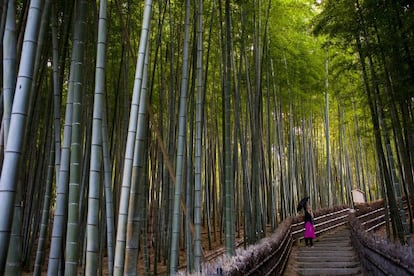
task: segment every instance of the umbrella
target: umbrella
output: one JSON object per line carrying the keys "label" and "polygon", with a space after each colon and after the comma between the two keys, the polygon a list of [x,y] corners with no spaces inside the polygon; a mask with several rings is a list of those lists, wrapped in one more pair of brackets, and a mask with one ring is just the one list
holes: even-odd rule
{"label": "umbrella", "polygon": [[300,201],[297,207],[297,208],[298,213],[302,208],[304,209],[307,204],[307,201],[311,198],[308,196],[306,197],[305,197],[302,199]]}

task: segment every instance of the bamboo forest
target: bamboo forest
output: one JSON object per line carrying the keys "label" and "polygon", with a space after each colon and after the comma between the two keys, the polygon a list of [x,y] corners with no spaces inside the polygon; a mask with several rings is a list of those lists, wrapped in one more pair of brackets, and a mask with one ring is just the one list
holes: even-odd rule
{"label": "bamboo forest", "polygon": [[[0,137],[0,275],[175,275],[179,274],[206,275],[202,265],[206,260],[206,252],[222,248],[222,255],[230,257],[273,233],[287,218],[298,215],[297,204],[307,195],[313,210],[345,205],[354,208],[352,190],[363,192],[366,202],[384,201],[390,213],[390,239],[401,244],[410,244],[408,237],[413,231],[414,173],[414,6],[411,0],[113,0],[1,0],[0,5],[1,58]],[[409,206],[406,216],[401,212],[402,200]]]}

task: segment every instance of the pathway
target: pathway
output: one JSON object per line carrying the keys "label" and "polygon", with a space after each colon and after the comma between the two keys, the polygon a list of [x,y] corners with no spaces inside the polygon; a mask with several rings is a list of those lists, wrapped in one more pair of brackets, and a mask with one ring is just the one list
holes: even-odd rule
{"label": "pathway", "polygon": [[350,236],[350,231],[347,226],[343,226],[333,231],[325,234],[324,234],[314,240],[314,247],[306,247],[303,245],[304,241],[302,241],[300,245],[294,246],[286,269],[284,275],[357,275],[364,275],[356,252],[352,246]]}

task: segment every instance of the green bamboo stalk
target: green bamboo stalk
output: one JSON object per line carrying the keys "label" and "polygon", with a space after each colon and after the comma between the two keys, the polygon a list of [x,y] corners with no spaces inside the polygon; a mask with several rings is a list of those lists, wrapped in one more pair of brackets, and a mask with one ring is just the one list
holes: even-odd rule
{"label": "green bamboo stalk", "polygon": [[145,3],[144,14],[137,60],[134,85],[128,130],[128,134],[125,152],[120,200],[120,204],[118,214],[118,221],[115,252],[114,267],[114,275],[122,275],[124,270],[126,237],[126,230],[131,182],[132,166],[137,128],[138,109],[140,101],[141,86],[142,82],[144,62],[147,46],[150,28],[150,24],[152,8],[152,0],[146,0]]}
{"label": "green bamboo stalk", "polygon": [[61,118],[60,114],[61,110],[61,101],[60,97],[61,93],[61,89],[59,71],[59,55],[57,31],[57,22],[56,7],[53,3],[51,9],[52,47],[52,57],[53,79],[54,103],[54,133],[55,149],[55,179],[56,183],[59,183],[59,176],[61,157],[61,126],[60,122]]}
{"label": "green bamboo stalk", "polygon": [[343,141],[343,113],[341,107],[341,106],[338,102],[338,122],[339,142],[339,157],[338,155],[339,161],[338,159],[339,165],[339,182],[340,192],[341,202],[344,203],[345,201],[345,197],[343,192],[344,188],[344,177],[343,166],[344,168],[343,161],[343,154],[344,150]]}
{"label": "green bamboo stalk", "polygon": [[[184,235],[186,243],[186,251],[187,273],[192,274],[194,271],[194,257],[193,234],[190,227],[192,223],[194,215],[193,208],[195,207],[193,190],[195,185],[194,184],[195,179],[193,167],[194,165],[193,157],[194,153],[194,114],[195,110],[194,87],[195,79],[196,74],[192,74],[190,89],[189,87],[190,93],[188,102],[189,106],[188,117],[189,119],[186,142],[186,154],[185,158],[186,168],[184,169],[186,176],[183,182],[185,185],[185,199],[186,203],[185,218],[185,231]],[[196,45],[194,42],[193,47],[193,53],[196,49]],[[195,67],[196,58],[193,58],[193,66]]]}
{"label": "green bamboo stalk", "polygon": [[[252,215],[253,205],[251,197],[251,177],[249,176],[248,157],[247,144],[248,146],[247,140],[243,132],[243,124],[241,123],[243,119],[242,104],[241,85],[235,87],[235,122],[237,134],[240,140],[241,155],[243,175],[243,190],[244,212],[244,223],[245,227],[244,236],[246,241],[245,246],[254,242],[254,232],[252,220]],[[239,63],[238,83],[241,82],[243,71],[243,61],[245,61],[245,70],[248,94],[250,95],[250,80],[248,60],[247,55],[245,50],[246,46],[246,36],[247,36],[245,19],[246,13],[244,8],[241,13],[241,21],[242,27],[241,32],[241,53],[242,57]]]}
{"label": "green bamboo stalk", "polygon": [[47,171],[44,196],[43,201],[39,237],[36,254],[33,275],[37,276],[41,276],[42,263],[44,258],[45,252],[45,248],[47,240],[47,235],[49,224],[50,205],[51,199],[51,190],[53,181],[53,177],[55,158],[55,144],[51,143],[52,145],[49,156],[49,163]]}
{"label": "green bamboo stalk", "polygon": [[9,138],[6,147],[1,175],[0,182],[0,206],[2,211],[0,214],[0,274],[4,273],[8,250],[13,217],[13,209],[17,186],[17,175],[19,168],[19,163],[22,153],[24,136],[29,107],[29,97],[34,69],[34,61],[37,44],[37,37],[39,30],[40,19],[43,6],[41,1],[34,0],[30,3],[28,20],[25,31],[19,71],[16,84],[15,99],[13,102],[12,113],[10,123]]}
{"label": "green bamboo stalk", "polygon": [[196,68],[197,80],[196,116],[195,137],[195,164],[194,201],[194,269],[196,273],[201,273],[201,259],[202,255],[201,238],[201,215],[202,199],[201,186],[202,176],[201,178],[202,170],[202,134],[203,130],[202,126],[203,108],[203,95],[204,91],[203,82],[203,29],[203,0],[198,0],[197,21],[197,64]]}
{"label": "green bamboo stalk", "polygon": [[69,84],[69,90],[73,90],[72,132],[71,133],[71,148],[69,184],[68,205],[68,213],[67,230],[65,254],[65,276],[77,275],[78,263],[80,250],[79,245],[81,242],[79,238],[80,229],[79,228],[80,219],[79,214],[79,201],[80,195],[81,173],[82,149],[81,145],[83,144],[81,137],[81,107],[83,82],[82,78],[84,43],[84,34],[86,26],[85,18],[87,7],[87,0],[81,0],[76,2],[76,16],[73,37],[73,42],[71,66],[70,72],[71,76]]}
{"label": "green bamboo stalk", "polygon": [[98,271],[100,245],[99,236],[99,218],[101,186],[102,150],[102,138],[103,140],[102,130],[103,110],[105,94],[106,56],[107,16],[106,17],[107,0],[101,0],[99,8],[98,34],[95,79],[95,89],[93,115],[92,135],[91,154],[90,164],[89,185],[87,227],[87,242],[86,265],[85,273],[88,275],[96,275]]}
{"label": "green bamboo stalk", "polygon": [[149,46],[149,42],[147,42],[147,49],[145,53],[144,68],[142,80],[141,91],[138,114],[137,130],[136,134],[134,154],[132,170],[132,176],[130,192],[130,200],[128,210],[127,232],[126,239],[126,249],[124,270],[124,274],[129,275],[137,275],[137,265],[140,236],[140,217],[142,214],[145,201],[145,196],[143,192],[143,188],[147,181],[141,176],[145,174],[144,164],[146,163],[146,154],[147,127],[148,127],[146,114],[147,110],[147,86],[148,70]]}
{"label": "green bamboo stalk", "polygon": [[279,131],[278,123],[279,125],[278,118],[278,100],[276,96],[277,89],[276,86],[275,72],[274,67],[274,63],[273,59],[270,59],[271,79],[272,86],[271,89],[273,92],[271,96],[273,100],[274,127],[274,131],[273,131],[275,147],[274,154],[274,179],[273,192],[272,192],[274,200],[272,207],[272,210],[274,214],[274,223],[276,223],[272,226],[276,229],[278,225],[279,221],[279,212],[280,208],[278,208],[280,204],[279,195],[278,191],[280,188],[280,184],[282,180],[281,174],[282,172],[280,160],[280,156],[278,156],[278,150],[277,150],[280,146],[280,142],[278,138],[278,129]]}
{"label": "green bamboo stalk", "polygon": [[[12,271],[6,272],[6,274],[18,275],[21,271],[21,266],[22,260],[26,259],[27,250],[31,250],[34,243],[33,239],[29,233],[33,230],[30,225],[31,221],[37,221],[37,215],[33,215],[30,211],[39,208],[33,206],[39,203],[34,196],[38,196],[36,186],[40,184],[38,180],[43,167],[39,164],[43,164],[45,159],[43,154],[37,154],[37,161],[33,161],[33,169],[28,168],[34,173],[34,177],[31,177],[32,181],[28,183],[26,193],[30,195],[29,197],[25,196],[26,199],[24,211],[20,203],[16,205],[15,213],[21,213],[21,218],[14,218],[15,225],[12,231],[12,237],[10,242],[15,245],[15,249],[22,247],[19,251],[15,251],[14,257],[8,256],[8,262]],[[24,144],[26,144],[27,137],[32,137],[35,135],[33,130],[41,127],[39,122],[33,122],[38,116],[41,103],[37,102],[40,98],[37,89],[37,79],[42,79],[46,72],[39,67],[46,65],[41,63],[42,52],[45,38],[50,19],[50,9],[51,1],[49,0],[44,2],[38,36],[37,37],[37,46],[34,64],[34,68],[39,68],[33,72],[30,95],[29,102],[29,107],[28,114],[34,114],[28,120],[27,125],[32,127],[26,127]],[[29,144],[30,152],[35,152],[35,138]],[[19,191],[20,196],[16,197],[16,202],[21,202],[21,196],[23,196],[24,191]],[[40,144],[45,146],[46,135],[47,131],[44,131],[43,140]],[[22,233],[26,239],[24,242],[22,239]],[[21,226],[16,222],[21,221]],[[30,161],[35,159],[29,157]],[[30,144],[34,145],[31,148]],[[33,127],[37,125],[39,127]]]}
{"label": "green bamboo stalk", "polygon": [[345,177],[346,193],[345,195],[346,203],[352,207],[353,207],[353,202],[351,196],[351,192],[353,188],[352,185],[352,176],[349,154],[349,150],[346,144],[347,138],[345,127],[344,125],[344,130],[343,130],[345,145],[344,144],[345,157],[345,172],[346,176]]}
{"label": "green bamboo stalk", "polygon": [[397,176],[395,167],[393,154],[391,149],[391,145],[387,143],[386,147],[389,163],[391,180],[392,182],[395,195],[398,205],[399,212],[400,214],[402,227],[398,228],[401,232],[402,233],[398,233],[399,235],[401,244],[406,244],[410,245],[411,243],[411,238],[409,230],[409,227],[406,220],[406,216],[403,204],[401,192],[400,182]]}
{"label": "green bamboo stalk", "polygon": [[224,95],[223,101],[224,111],[223,115],[224,123],[224,149],[223,153],[224,159],[224,176],[225,198],[224,202],[225,204],[224,208],[225,216],[225,251],[226,255],[233,256],[235,253],[235,237],[233,229],[234,229],[234,190],[231,154],[231,112],[230,108],[231,94],[231,19],[230,0],[225,0],[225,6],[226,44],[225,48],[226,50],[225,57],[226,55],[225,66],[225,83],[223,97]]}
{"label": "green bamboo stalk", "polygon": [[[48,269],[47,276],[54,276],[58,274],[60,263],[63,257],[64,248],[63,245],[64,233],[66,228],[67,204],[68,183],[69,175],[69,169],[70,151],[72,127],[73,89],[68,89],[68,93],[66,98],[65,119],[63,135],[63,143],[61,147],[60,161],[59,165],[55,159],[56,175],[56,204],[53,221],[52,234],[49,257]],[[57,49],[57,41],[56,14],[55,5],[53,5],[52,12],[52,23],[53,55],[54,85],[54,104],[55,126],[55,142],[56,146],[60,146],[60,117],[59,113],[60,107],[60,88],[59,71]],[[69,84],[72,85],[73,81],[69,79]],[[57,159],[58,154],[56,154]]]}
{"label": "green bamboo stalk", "polygon": [[108,271],[108,275],[111,276],[113,275],[114,260],[114,237],[115,233],[114,220],[114,212],[112,176],[112,169],[109,151],[108,138],[107,122],[107,118],[105,108],[103,108],[102,134],[103,153],[104,173],[104,185],[105,189],[104,191],[105,197],[106,223],[107,231],[106,235],[107,239],[107,253]]}
{"label": "green bamboo stalk", "polygon": [[[14,92],[16,85],[16,37],[15,14],[15,1],[13,0],[8,2],[7,13],[3,43],[3,100],[4,106],[3,123],[4,143],[7,147],[7,137],[9,133],[11,110],[13,102]],[[21,251],[21,240],[20,236],[21,220],[21,208],[20,204],[21,198],[21,194],[18,190],[16,197],[16,203],[14,207],[14,216],[10,241],[15,246],[9,247],[6,268],[6,272],[9,276],[13,273],[20,275],[21,273],[20,269]]]}
{"label": "green bamboo stalk", "polygon": [[190,1],[186,0],[185,9],[185,23],[184,30],[183,53],[182,76],[181,82],[180,101],[179,115],[178,136],[176,170],[176,178],[174,196],[173,214],[170,260],[170,268],[169,270],[171,275],[175,275],[178,269],[179,245],[180,224],[181,214],[180,210],[181,194],[183,179],[184,158],[186,125],[187,99],[187,93],[189,69],[188,63],[189,51],[189,45],[190,5]]}
{"label": "green bamboo stalk", "polygon": [[332,196],[331,165],[331,159],[330,138],[330,133],[329,112],[329,97],[328,88],[329,82],[328,59],[327,57],[325,64],[326,73],[325,84],[325,125],[326,147],[326,166],[327,180],[327,184],[328,192],[327,190],[328,200],[328,207],[331,207],[333,203]]}
{"label": "green bamboo stalk", "polygon": [[10,119],[16,81],[16,39],[15,6],[15,0],[9,0],[7,6],[7,13],[3,43],[4,47],[3,48],[3,103],[4,107],[3,122],[4,144],[5,146],[7,143],[7,138],[9,131]]}
{"label": "green bamboo stalk", "polygon": [[73,92],[73,91],[69,89],[66,101],[65,120],[63,139],[63,143],[61,149],[61,160],[57,182],[56,193],[56,204],[53,223],[51,244],[50,249],[48,269],[48,276],[53,276],[58,274],[59,267],[62,256],[64,250],[62,246],[66,222],[67,202],[68,185],[69,175],[70,146],[71,142],[72,122]]}

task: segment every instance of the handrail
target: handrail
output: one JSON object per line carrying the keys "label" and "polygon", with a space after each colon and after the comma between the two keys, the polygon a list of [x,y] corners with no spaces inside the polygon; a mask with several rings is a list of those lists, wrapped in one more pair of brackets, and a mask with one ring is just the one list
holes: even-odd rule
{"label": "handrail", "polygon": [[[272,273],[280,274],[283,270],[291,251],[292,243],[291,226],[290,226],[284,237],[282,241],[276,249],[261,262],[259,263],[245,275],[257,275],[259,271],[261,275],[272,275]],[[272,264],[272,259],[274,259],[276,255],[280,255],[281,258],[277,258],[276,260],[273,260],[274,264]],[[286,250],[289,250],[288,254],[286,254]],[[277,254],[281,251],[282,250],[281,254]]]}
{"label": "handrail", "polygon": [[341,209],[337,211],[328,213],[324,215],[317,216],[315,219],[315,220],[324,219],[322,218],[328,217],[341,213],[350,211],[350,208],[343,208],[345,209]]}
{"label": "handrail", "polygon": [[[315,228],[318,229],[318,227],[326,225],[338,220],[345,219],[343,218],[348,218],[348,214],[338,217],[319,223],[315,224]],[[342,225],[346,223],[347,221],[344,222],[341,222],[332,226],[328,226],[327,228],[323,228],[320,230],[318,230],[315,232],[316,234],[326,232],[326,231],[337,227]],[[294,234],[294,235],[299,233],[304,232],[304,229],[300,229],[300,230],[293,231],[292,234]],[[302,223],[304,222],[297,224],[298,225],[304,224]]]}
{"label": "handrail", "polygon": [[237,250],[237,255],[232,257],[224,256],[222,258],[218,258],[214,263],[203,263],[203,272],[207,275],[229,275],[236,276],[240,275],[257,274],[256,272],[260,272],[260,275],[266,275],[266,273],[281,274],[285,267],[291,251],[292,243],[293,245],[291,232],[292,218],[290,217],[283,221],[271,236],[263,239],[258,243],[250,246],[244,250],[241,249]]}
{"label": "handrail", "polygon": [[[368,228],[365,228],[365,232],[370,232],[377,229],[386,223],[385,222],[384,217],[385,219],[385,208],[381,206],[380,207],[362,214],[356,215],[355,216],[361,224],[362,226],[366,227],[366,225],[369,225]],[[374,222],[378,222],[376,223],[370,226],[370,224]],[[375,217],[369,219],[373,214],[374,216]]]}
{"label": "handrail", "polygon": [[[343,225],[347,223],[348,215],[351,209],[349,208],[344,208],[344,209],[318,216],[315,216],[314,221],[315,219],[315,226],[316,230],[315,234],[319,235],[320,234],[331,230]],[[303,228],[304,222],[302,221],[291,225],[295,228],[300,227],[302,228],[292,231],[292,235],[295,241],[302,240],[303,236],[299,234],[304,232],[304,226]]]}
{"label": "handrail", "polygon": [[[360,223],[363,225],[367,225],[366,224],[379,220],[377,219],[381,219],[385,217],[385,215],[383,214],[377,217],[375,217],[366,221]],[[381,224],[383,224],[382,222]]]}
{"label": "handrail", "polygon": [[375,209],[372,211],[362,214],[356,217],[360,220],[365,217],[373,214],[377,212],[379,212],[384,211],[384,207],[379,207],[381,208]]}
{"label": "handrail", "polygon": [[344,214],[346,215],[343,215],[339,217],[334,218],[330,220],[315,224],[315,226],[322,226],[326,224],[329,224],[331,222],[343,219],[348,217],[348,214]]}
{"label": "handrail", "polygon": [[380,222],[380,223],[369,228],[365,230],[365,232],[369,232],[385,224],[387,222],[384,221]]}
{"label": "handrail", "polygon": [[[374,239],[373,235],[368,235],[367,233],[369,229],[365,229],[358,218],[354,214],[350,214],[350,223],[352,235],[351,236],[352,241],[360,256],[361,262],[368,274],[377,275],[414,275],[414,268],[412,265],[414,262],[414,255],[410,248],[398,245],[392,244],[385,240],[378,240]],[[384,224],[385,220],[380,223]]]}
{"label": "handrail", "polygon": [[342,221],[344,222],[341,222],[332,226],[325,228],[321,229],[323,230],[316,231],[315,235],[316,234],[318,234],[326,232],[336,228],[340,226],[344,225],[348,223],[347,221]]}
{"label": "handrail", "polygon": [[[325,218],[334,216],[341,213],[348,212],[350,211],[350,208],[345,208],[337,211],[328,213],[323,215],[319,215],[314,218],[315,221],[322,220]],[[300,225],[304,223],[302,220],[301,222],[299,222],[292,224],[292,226],[296,226]]]}

